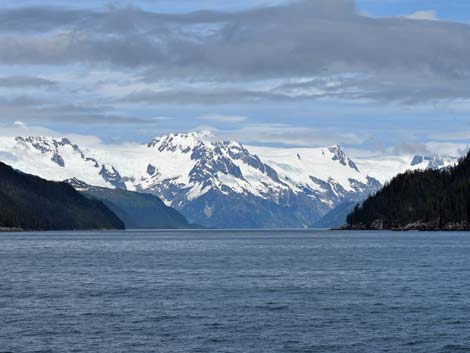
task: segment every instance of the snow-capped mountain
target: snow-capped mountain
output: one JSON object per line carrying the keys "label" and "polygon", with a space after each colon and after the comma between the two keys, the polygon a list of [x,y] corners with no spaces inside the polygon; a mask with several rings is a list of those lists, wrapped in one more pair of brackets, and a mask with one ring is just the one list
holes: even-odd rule
{"label": "snow-capped mountain", "polygon": [[372,192],[376,190],[382,186],[377,180],[361,172],[356,165],[342,150],[338,145],[325,148],[291,148],[287,149],[256,147],[249,148],[274,168],[282,180],[297,192],[302,192],[319,199],[332,206],[346,200],[359,200],[368,196]]}
{"label": "snow-capped mountain", "polygon": [[383,183],[389,181],[395,176],[408,170],[414,170],[437,169],[445,168],[454,165],[458,162],[459,157],[449,156],[435,156],[413,155],[389,156],[382,156],[361,158],[356,159],[356,163],[361,170],[377,179]]}
{"label": "snow-capped mountain", "polygon": [[20,137],[12,138],[2,137],[0,140],[0,160],[5,161],[17,169],[27,173],[34,174],[50,180],[63,180],[75,177],[81,180],[85,180],[92,185],[107,187],[120,187],[121,185],[117,183],[118,175],[113,167],[105,164],[99,163],[96,159],[85,154],[79,147],[66,138],[59,139],[48,137]]}
{"label": "snow-capped mountain", "polygon": [[444,168],[448,166],[456,164],[456,158],[447,156],[432,156],[432,157],[421,155],[415,155],[411,162],[411,167],[419,169],[437,169]]}
{"label": "snow-capped mountain", "polygon": [[[146,144],[104,145],[97,147],[76,145],[66,138],[30,137],[0,138],[0,159],[20,170],[54,180],[76,179],[91,185],[131,190],[154,194],[160,197],[166,204],[180,210],[191,222],[211,227],[240,228],[254,228],[301,227],[310,225],[336,206],[347,201],[360,201],[380,188],[381,184],[373,174],[368,172],[367,163],[362,165],[351,160],[338,145],[324,148],[306,148],[290,149],[244,146],[238,142],[218,140],[208,132],[171,134],[155,138]],[[414,160],[416,166],[420,166],[427,161],[424,156],[422,161]]]}
{"label": "snow-capped mountain", "polygon": [[193,222],[208,226],[225,227],[299,227],[309,225],[339,203],[348,200],[360,200],[382,187],[378,181],[362,173],[338,146],[321,149],[288,150],[247,147],[232,141],[217,141],[210,133],[171,134],[153,139],[145,146],[127,149],[116,154],[111,151],[93,151],[96,158],[116,167],[124,177],[127,189],[155,193],[168,204],[178,209]]}

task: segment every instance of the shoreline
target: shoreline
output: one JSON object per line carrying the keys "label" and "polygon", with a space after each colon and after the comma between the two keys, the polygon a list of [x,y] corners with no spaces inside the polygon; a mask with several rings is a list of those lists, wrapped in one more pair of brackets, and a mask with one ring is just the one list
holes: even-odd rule
{"label": "shoreline", "polygon": [[363,231],[404,231],[402,232],[411,231],[436,232],[444,231],[451,232],[463,232],[470,231],[470,224],[466,220],[458,222],[449,222],[441,226],[437,221],[429,222],[417,221],[403,225],[386,227],[383,220],[378,220],[369,225],[361,224],[346,225],[336,230]]}
{"label": "shoreline", "polygon": [[0,233],[4,233],[17,232],[23,232],[27,230],[20,228],[4,227],[0,227]]}

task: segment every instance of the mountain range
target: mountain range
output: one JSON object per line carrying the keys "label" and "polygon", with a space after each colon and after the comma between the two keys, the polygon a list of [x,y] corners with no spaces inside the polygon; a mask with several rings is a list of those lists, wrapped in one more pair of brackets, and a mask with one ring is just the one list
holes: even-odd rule
{"label": "mountain range", "polygon": [[415,156],[390,159],[353,161],[338,145],[321,148],[274,148],[245,146],[237,142],[218,140],[209,132],[192,132],[183,134],[170,134],[154,138],[145,144],[80,146],[65,138],[24,136],[0,139],[0,159],[20,170],[52,180],[61,180],[73,179],[91,186],[151,194],[160,198],[166,205],[179,211],[192,223],[218,228],[298,228],[310,226],[337,207],[346,203],[359,202],[378,191],[389,178],[389,173],[394,175],[407,169],[441,168],[452,164],[455,159],[451,157],[437,157]]}

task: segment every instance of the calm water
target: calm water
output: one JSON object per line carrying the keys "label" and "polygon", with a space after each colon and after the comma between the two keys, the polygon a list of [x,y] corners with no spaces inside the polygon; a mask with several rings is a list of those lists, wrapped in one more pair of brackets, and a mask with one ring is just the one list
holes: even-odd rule
{"label": "calm water", "polygon": [[0,234],[0,352],[244,352],[470,352],[470,234],[283,232],[126,232],[122,233],[92,233]]}

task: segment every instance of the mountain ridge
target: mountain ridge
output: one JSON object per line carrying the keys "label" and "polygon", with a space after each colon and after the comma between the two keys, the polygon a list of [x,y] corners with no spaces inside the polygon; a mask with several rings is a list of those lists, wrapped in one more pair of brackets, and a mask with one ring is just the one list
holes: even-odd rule
{"label": "mountain ridge", "polygon": [[[227,225],[249,228],[271,228],[275,226],[290,228],[308,227],[341,203],[361,201],[382,187],[381,182],[363,170],[363,165],[354,161],[337,145],[321,148],[290,148],[286,149],[246,146],[238,142],[218,140],[208,132],[192,132],[184,134],[173,133],[151,139],[148,143],[125,146],[112,146],[86,147],[75,145],[68,139],[19,137],[13,141],[0,141],[0,151],[5,156],[12,155],[12,163],[19,169],[51,179],[65,180],[75,178],[95,186],[121,189],[154,194],[186,216],[190,222],[210,227],[223,227]],[[253,210],[257,207],[261,212],[253,217]]]}
{"label": "mountain ridge", "polygon": [[91,199],[95,199],[102,202],[124,222],[126,229],[188,229],[201,228],[197,226],[189,223],[184,216],[174,209],[165,205],[157,196],[145,193],[134,192],[118,188],[114,189],[92,186],[75,178],[63,181],[72,186],[83,195]]}

